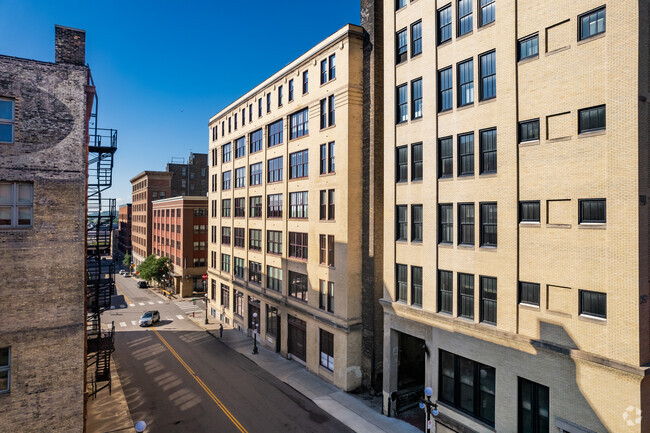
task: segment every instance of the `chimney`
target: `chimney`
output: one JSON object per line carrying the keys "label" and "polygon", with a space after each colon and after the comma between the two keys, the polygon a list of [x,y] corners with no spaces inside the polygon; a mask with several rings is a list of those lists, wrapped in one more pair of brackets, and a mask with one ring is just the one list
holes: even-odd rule
{"label": "chimney", "polygon": [[81,66],[85,66],[85,31],[57,25],[55,25],[55,63],[68,64]]}

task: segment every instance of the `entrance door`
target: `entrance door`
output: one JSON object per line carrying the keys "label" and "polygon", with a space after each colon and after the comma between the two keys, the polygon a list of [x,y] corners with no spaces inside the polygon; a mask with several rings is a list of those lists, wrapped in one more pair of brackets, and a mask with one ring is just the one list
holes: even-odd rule
{"label": "entrance door", "polygon": [[306,362],[306,322],[289,315],[288,318],[288,352],[305,362]]}

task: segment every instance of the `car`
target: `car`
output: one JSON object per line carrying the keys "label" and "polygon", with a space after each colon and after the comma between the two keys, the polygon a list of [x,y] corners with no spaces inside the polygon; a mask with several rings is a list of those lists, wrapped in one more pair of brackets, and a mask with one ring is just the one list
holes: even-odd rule
{"label": "car", "polygon": [[148,285],[146,281],[139,281],[137,285],[139,289],[140,288],[147,288],[148,286]]}
{"label": "car", "polygon": [[127,278],[131,276],[131,274],[129,273],[125,273],[124,276],[125,277]]}
{"label": "car", "polygon": [[140,319],[139,324],[139,326],[150,326],[160,321],[160,315],[158,311],[152,310],[154,311],[148,311],[144,313]]}
{"label": "car", "polygon": [[119,273],[121,275],[125,275],[126,271],[125,273],[125,270],[120,270]]}

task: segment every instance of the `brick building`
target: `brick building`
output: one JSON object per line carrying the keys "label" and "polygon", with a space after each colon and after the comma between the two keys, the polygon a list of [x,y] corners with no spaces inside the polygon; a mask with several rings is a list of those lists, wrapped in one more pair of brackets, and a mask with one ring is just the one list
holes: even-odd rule
{"label": "brick building", "polygon": [[204,282],[201,276],[207,271],[208,209],[208,197],[178,196],[152,202],[152,252],[159,257],[169,257],[172,282],[172,292],[185,297],[192,296],[193,292],[204,292]]}
{"label": "brick building", "polygon": [[503,432],[650,432],[650,366],[649,207],[647,203],[649,166],[649,2],[604,0],[524,2],[459,0],[428,2],[400,0],[383,3],[385,115],[384,142],[384,324],[384,411],[392,404],[391,393],[397,392],[398,409],[417,403],[425,386],[432,386],[439,408],[437,432]]}
{"label": "brick building", "polygon": [[208,191],[208,155],[204,154],[190,153],[189,158],[187,163],[176,163],[172,162],[167,164],[166,171],[173,173],[171,184],[171,197],[182,196],[206,196]]}
{"label": "brick building", "polygon": [[118,251],[120,256],[123,257],[127,254],[131,254],[132,248],[131,236],[132,216],[132,204],[130,203],[119,206],[118,222],[119,226],[118,227],[119,236],[118,245]]}

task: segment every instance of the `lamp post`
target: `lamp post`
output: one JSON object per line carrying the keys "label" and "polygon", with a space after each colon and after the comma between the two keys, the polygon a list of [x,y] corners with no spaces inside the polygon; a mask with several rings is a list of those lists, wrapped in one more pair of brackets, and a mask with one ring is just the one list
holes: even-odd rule
{"label": "lamp post", "polygon": [[146,422],[144,421],[140,421],[136,423],[134,427],[135,427],[135,431],[138,433],[143,433],[146,428]]}
{"label": "lamp post", "polygon": [[252,321],[253,327],[254,343],[253,350],[252,354],[258,354],[258,349],[256,340],[257,326],[257,317],[258,317],[257,313],[253,313],[253,323]]}
{"label": "lamp post", "polygon": [[419,408],[426,410],[426,425],[425,432],[430,433],[432,424],[431,416],[436,416],[440,413],[437,409],[437,404],[431,401],[431,397],[433,393],[432,387],[425,387],[424,393],[426,398],[420,398]]}
{"label": "lamp post", "polygon": [[204,278],[203,282],[203,286],[205,299],[205,323],[207,326],[208,322],[208,300],[209,302],[208,295],[206,289],[206,284],[207,282]]}

